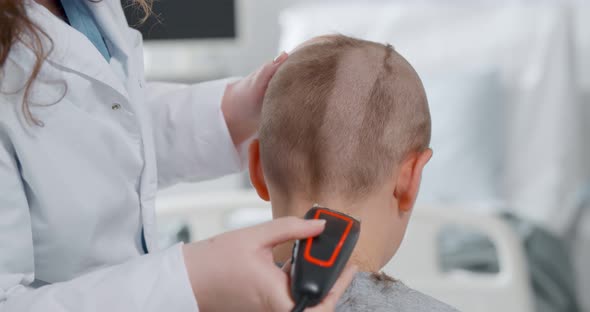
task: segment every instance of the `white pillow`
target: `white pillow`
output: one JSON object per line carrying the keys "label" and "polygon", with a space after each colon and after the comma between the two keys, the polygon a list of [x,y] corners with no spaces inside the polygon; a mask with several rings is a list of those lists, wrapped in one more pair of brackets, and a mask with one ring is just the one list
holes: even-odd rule
{"label": "white pillow", "polygon": [[431,145],[435,154],[425,169],[418,203],[467,202],[477,203],[482,206],[495,206],[502,199],[501,189],[503,172],[504,144],[504,98],[498,75],[491,73],[481,73],[449,76],[423,77],[432,116],[432,138]]}

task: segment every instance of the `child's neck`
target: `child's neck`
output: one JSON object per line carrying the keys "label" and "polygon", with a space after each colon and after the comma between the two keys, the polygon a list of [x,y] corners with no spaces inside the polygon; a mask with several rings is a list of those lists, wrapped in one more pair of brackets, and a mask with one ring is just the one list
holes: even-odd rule
{"label": "child's neck", "polygon": [[[368,220],[363,216],[356,213],[358,210],[336,201],[325,201],[318,204],[324,207],[350,214],[354,217],[362,220],[361,235],[349,262],[358,266],[359,271],[370,272],[377,272],[381,270],[383,255],[382,250],[377,242],[381,242],[382,238],[376,238],[377,233],[372,231]],[[273,213],[275,217],[293,216],[302,217],[315,203],[300,200],[288,202],[284,201],[279,201],[273,198]],[[276,262],[284,262],[291,258],[293,242],[289,242],[278,246],[273,251],[274,257]],[[369,206],[369,203],[364,204]]]}

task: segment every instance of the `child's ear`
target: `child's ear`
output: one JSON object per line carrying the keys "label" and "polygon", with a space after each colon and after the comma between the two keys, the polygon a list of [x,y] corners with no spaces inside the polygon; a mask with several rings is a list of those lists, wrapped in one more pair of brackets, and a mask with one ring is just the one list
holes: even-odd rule
{"label": "child's ear", "polygon": [[260,198],[266,201],[270,200],[268,189],[265,181],[260,158],[260,147],[259,140],[255,139],[249,146],[249,172],[250,180],[253,186],[257,192]]}
{"label": "child's ear", "polygon": [[424,152],[412,154],[404,161],[401,166],[398,174],[396,186],[394,191],[394,195],[397,200],[400,211],[405,212],[409,212],[413,207],[418,194],[423,170],[425,166],[431,158],[433,154],[432,149],[426,149]]}

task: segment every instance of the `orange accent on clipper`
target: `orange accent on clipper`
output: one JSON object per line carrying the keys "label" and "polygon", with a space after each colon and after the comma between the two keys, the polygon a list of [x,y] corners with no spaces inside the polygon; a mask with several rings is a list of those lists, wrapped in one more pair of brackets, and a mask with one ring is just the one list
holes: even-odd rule
{"label": "orange accent on clipper", "polygon": [[331,267],[334,263],[338,256],[342,248],[343,244],[347,237],[353,225],[353,220],[342,215],[333,212],[328,210],[318,210],[315,215],[313,219],[319,219],[320,215],[325,214],[342,219],[348,223],[346,228],[331,256],[329,260],[323,260],[315,258],[311,254],[311,249],[313,238],[308,238],[306,248],[304,254],[304,258],[309,262],[317,265],[323,267]]}

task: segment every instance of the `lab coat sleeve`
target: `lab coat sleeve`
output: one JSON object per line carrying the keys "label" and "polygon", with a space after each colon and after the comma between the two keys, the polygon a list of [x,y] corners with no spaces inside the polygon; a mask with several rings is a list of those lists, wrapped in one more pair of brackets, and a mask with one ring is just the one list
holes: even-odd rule
{"label": "lab coat sleeve", "polygon": [[67,282],[54,284],[36,289],[28,287],[32,277],[32,273],[0,273],[0,312],[20,312],[24,311],[35,312],[68,312],[72,311],[81,312],[107,311],[116,312],[157,312],[166,311],[189,312],[198,312],[198,308],[189,283],[183,260],[181,247],[178,245],[162,252],[141,257],[127,263],[99,270]]}
{"label": "lab coat sleeve", "polygon": [[0,132],[0,312],[69,312],[73,311],[80,312],[108,311],[115,312],[158,312],[162,311],[197,312],[198,308],[188,279],[181,244],[161,252],[140,257],[123,264],[98,270],[69,281],[33,289],[31,285],[35,278],[34,251],[29,210],[16,158],[2,131]]}
{"label": "lab coat sleeve", "polygon": [[155,82],[148,83],[146,89],[146,101],[150,108],[152,119],[158,171],[158,177],[159,185],[163,187],[182,182],[191,182],[204,180],[238,172],[245,167],[246,157],[245,148],[234,146],[221,109],[221,102],[227,85],[232,79],[227,79],[192,85],[186,85]]}

